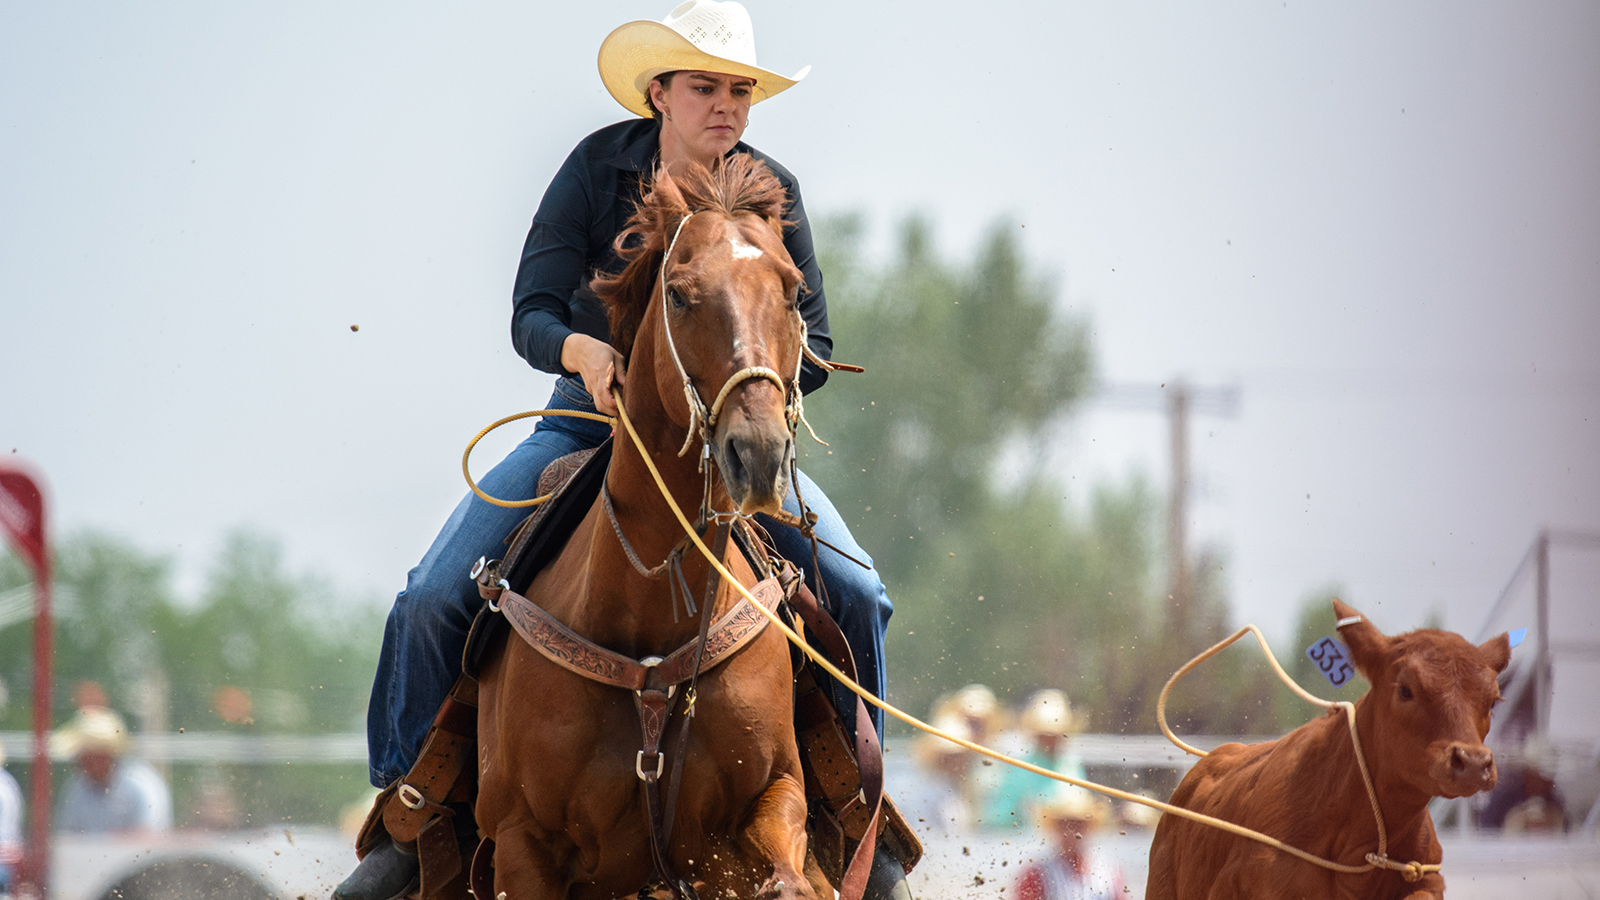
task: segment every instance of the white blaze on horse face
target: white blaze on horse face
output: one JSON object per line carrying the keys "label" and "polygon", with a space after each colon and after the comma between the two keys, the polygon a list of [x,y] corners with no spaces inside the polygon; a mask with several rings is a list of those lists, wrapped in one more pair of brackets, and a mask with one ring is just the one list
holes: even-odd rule
{"label": "white blaze on horse face", "polygon": [[752,245],[746,243],[735,233],[729,237],[729,243],[732,250],[733,259],[755,259],[764,256],[763,251]]}

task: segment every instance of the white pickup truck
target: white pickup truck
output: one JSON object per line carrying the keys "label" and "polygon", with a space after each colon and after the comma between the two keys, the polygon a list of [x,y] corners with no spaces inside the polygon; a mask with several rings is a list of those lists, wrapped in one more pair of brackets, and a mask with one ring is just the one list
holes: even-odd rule
{"label": "white pickup truck", "polygon": [[285,829],[217,832],[179,831],[154,837],[59,835],[52,846],[51,900],[322,900],[356,863],[350,836],[328,828]]}

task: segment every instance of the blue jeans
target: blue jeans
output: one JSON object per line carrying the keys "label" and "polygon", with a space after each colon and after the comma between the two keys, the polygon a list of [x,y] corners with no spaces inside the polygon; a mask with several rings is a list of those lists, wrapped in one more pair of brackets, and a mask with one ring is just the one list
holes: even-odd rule
{"label": "blue jeans", "polygon": [[[380,789],[404,776],[413,765],[434,717],[458,675],[469,629],[482,601],[468,573],[478,558],[502,555],[505,537],[530,511],[491,505],[469,492],[455,509],[419,564],[411,572],[389,615],[368,710],[369,778]],[[862,568],[821,546],[818,565],[835,616],[855,657],[861,684],[882,697],[887,689],[882,646],[893,606],[875,570]],[[604,423],[569,417],[543,418],[532,433],[478,482],[488,495],[510,501],[535,496],[537,477],[550,462],[568,453],[600,445],[611,431]],[[870,566],[872,562],[821,490],[802,473],[798,485],[808,506],[818,514],[817,535]],[[801,566],[813,591],[820,598],[809,542],[797,530],[762,518],[781,555]],[[548,407],[594,412],[593,401],[577,378],[558,379]],[[854,695],[837,685],[828,685],[849,731],[854,732]],[[881,740],[883,728],[882,711],[868,706]],[[798,508],[792,489],[784,507],[794,513]]]}

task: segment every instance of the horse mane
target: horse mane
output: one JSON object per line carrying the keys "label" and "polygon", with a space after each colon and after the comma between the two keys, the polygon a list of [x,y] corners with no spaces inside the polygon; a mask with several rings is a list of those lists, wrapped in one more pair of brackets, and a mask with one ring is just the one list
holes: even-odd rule
{"label": "horse mane", "polygon": [[744,152],[719,159],[710,170],[696,163],[678,180],[660,166],[643,188],[643,196],[621,234],[616,237],[613,249],[626,266],[617,275],[596,272],[589,286],[606,306],[612,344],[627,360],[654,289],[665,249],[682,220],[692,212],[717,212],[729,218],[749,214],[760,218],[780,237],[788,198],[787,191],[765,164]]}

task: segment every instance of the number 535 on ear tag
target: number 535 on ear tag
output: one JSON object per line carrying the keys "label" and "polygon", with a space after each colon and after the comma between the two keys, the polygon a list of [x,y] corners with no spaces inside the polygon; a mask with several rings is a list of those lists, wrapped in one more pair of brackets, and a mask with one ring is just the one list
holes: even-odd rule
{"label": "number 535 on ear tag", "polygon": [[1306,655],[1317,664],[1319,670],[1335,688],[1345,686],[1355,673],[1349,658],[1348,650],[1341,642],[1331,637],[1324,637],[1306,650]]}

